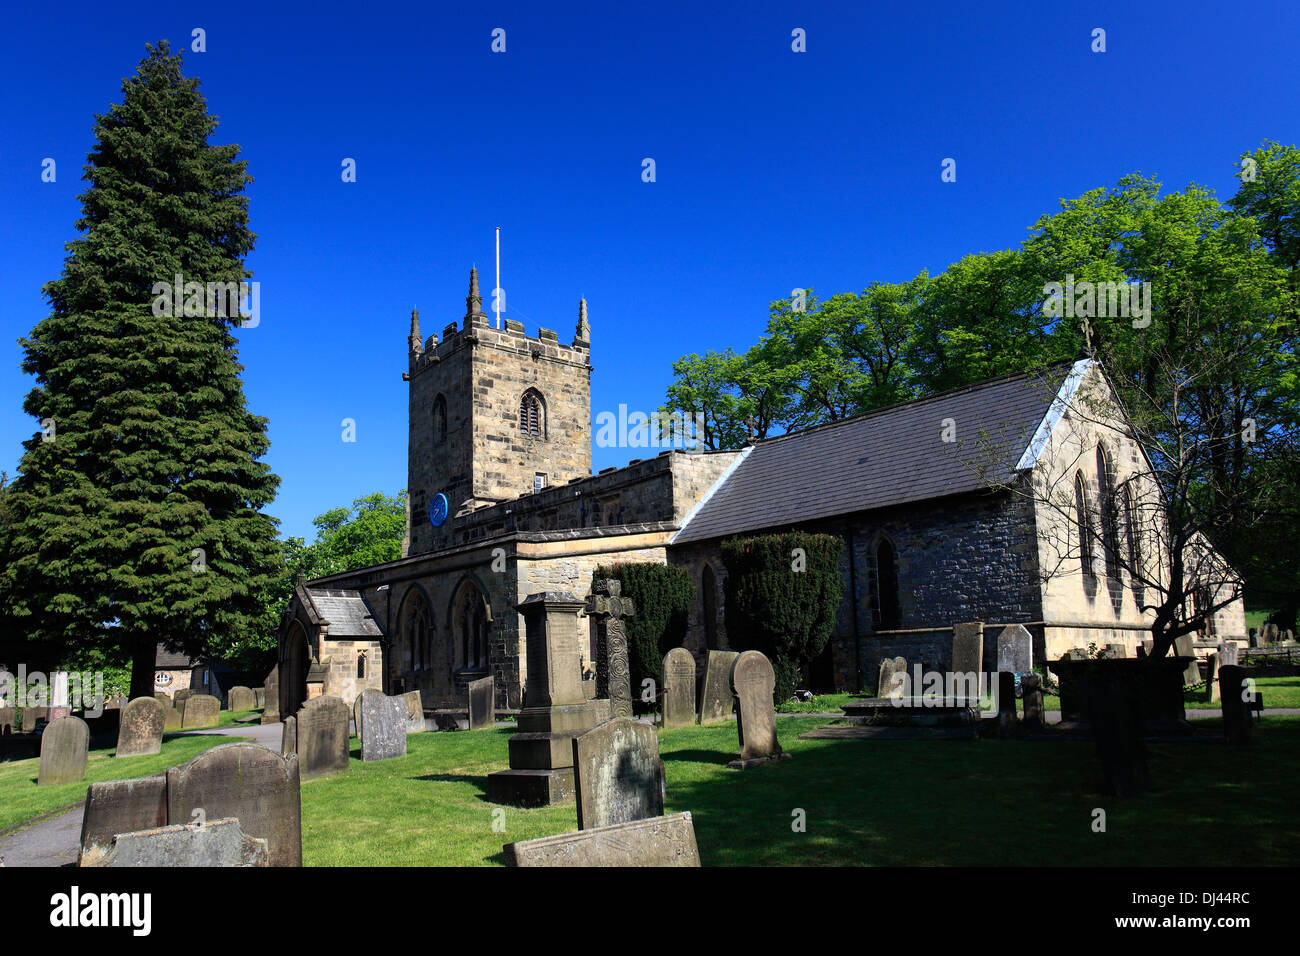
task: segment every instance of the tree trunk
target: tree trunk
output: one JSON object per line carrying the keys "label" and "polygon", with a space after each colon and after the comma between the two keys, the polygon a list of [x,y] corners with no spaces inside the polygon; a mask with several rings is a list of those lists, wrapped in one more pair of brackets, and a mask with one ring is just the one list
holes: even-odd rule
{"label": "tree trunk", "polygon": [[154,683],[156,668],[157,642],[142,638],[136,640],[133,651],[131,683],[129,697],[133,699],[140,697],[152,697],[156,691]]}

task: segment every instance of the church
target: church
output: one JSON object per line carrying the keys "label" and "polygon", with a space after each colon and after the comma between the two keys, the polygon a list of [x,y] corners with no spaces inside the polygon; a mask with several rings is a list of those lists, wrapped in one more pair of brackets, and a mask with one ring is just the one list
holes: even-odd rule
{"label": "church", "polygon": [[[471,680],[494,677],[498,708],[521,708],[528,664],[519,603],[536,591],[588,594],[594,567],[615,563],[664,562],[686,567],[697,587],[684,645],[701,661],[709,649],[728,649],[720,543],[727,538],[797,529],[840,536],[844,595],[832,639],[809,677],[817,690],[873,690],[880,660],[899,655],[929,667],[945,667],[955,623],[984,622],[985,661],[996,659],[996,636],[1007,624],[1022,624],[1033,634],[1035,664],[1090,645],[1123,647],[1130,656],[1149,632],[1140,586],[1119,569],[1111,548],[1127,548],[1130,561],[1156,561],[1157,542],[1143,542],[1138,503],[1159,500],[1145,455],[1124,422],[1099,363],[1088,357],[1038,373],[1011,375],[725,451],[674,449],[591,474],[591,332],[584,300],[571,341],[544,327],[533,337],[514,319],[496,329],[482,309],[476,270],[472,272],[463,320],[423,339],[417,313],[412,313],[408,347],[408,518],[401,559],[297,584],[277,635],[280,714],[293,714],[304,700],[324,693],[351,701],[368,687],[393,695],[419,689],[426,707],[462,706]],[[1246,634],[1241,600],[1217,611],[1206,636]],[[1122,486],[1127,504],[1118,511],[1097,505]],[[1108,522],[1115,526],[1101,537],[1086,531]],[[1082,414],[1083,398],[1106,414]]]}

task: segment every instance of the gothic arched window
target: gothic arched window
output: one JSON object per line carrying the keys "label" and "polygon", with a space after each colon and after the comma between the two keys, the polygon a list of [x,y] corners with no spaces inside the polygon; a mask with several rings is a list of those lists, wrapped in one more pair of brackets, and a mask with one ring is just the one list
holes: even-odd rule
{"label": "gothic arched window", "polygon": [[535,390],[531,389],[524,394],[520,404],[519,415],[519,425],[521,432],[531,437],[542,437],[544,430],[544,410],[540,396]]}
{"label": "gothic arched window", "polygon": [[366,676],[366,652],[362,651],[357,654],[357,671],[356,675],[358,679],[364,679]]}
{"label": "gothic arched window", "polygon": [[444,396],[439,394],[434,403],[432,421],[434,442],[439,445],[446,440],[447,432],[447,419],[446,404]]}
{"label": "gothic arched window", "polygon": [[1086,580],[1095,577],[1093,542],[1093,527],[1084,477],[1081,472],[1076,472],[1075,490],[1076,525],[1079,538],[1079,555],[1082,571]]}
{"label": "gothic arched window", "polygon": [[1124,486],[1119,492],[1118,507],[1125,523],[1131,584],[1140,609],[1144,599],[1144,589],[1142,578],[1145,572],[1142,562],[1140,532],[1134,503],[1128,487]]}
{"label": "gothic arched window", "polygon": [[1119,574],[1118,526],[1114,493],[1114,474],[1108,457],[1103,447],[1099,444],[1096,451],[1103,560],[1108,577],[1117,578]]}
{"label": "gothic arched window", "polygon": [[876,627],[882,630],[897,628],[900,624],[900,611],[896,552],[890,540],[882,536],[878,542],[875,555],[876,563],[876,599],[875,603]]}

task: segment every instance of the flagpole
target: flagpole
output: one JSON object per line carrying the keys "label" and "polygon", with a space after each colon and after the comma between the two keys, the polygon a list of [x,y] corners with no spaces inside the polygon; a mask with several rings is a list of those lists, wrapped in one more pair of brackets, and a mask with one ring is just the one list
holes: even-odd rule
{"label": "flagpole", "polygon": [[496,314],[496,328],[500,329],[501,325],[500,310],[501,287],[500,286],[500,228],[496,226],[496,281],[494,293],[494,310]]}

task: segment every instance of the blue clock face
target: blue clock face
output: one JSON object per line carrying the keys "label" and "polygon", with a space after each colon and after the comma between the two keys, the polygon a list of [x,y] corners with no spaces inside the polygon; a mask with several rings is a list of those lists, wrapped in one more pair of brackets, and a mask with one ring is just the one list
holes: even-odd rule
{"label": "blue clock face", "polygon": [[448,515],[448,507],[449,503],[446,495],[442,493],[438,493],[433,499],[430,505],[429,512],[429,516],[431,524],[436,527],[443,525]]}

